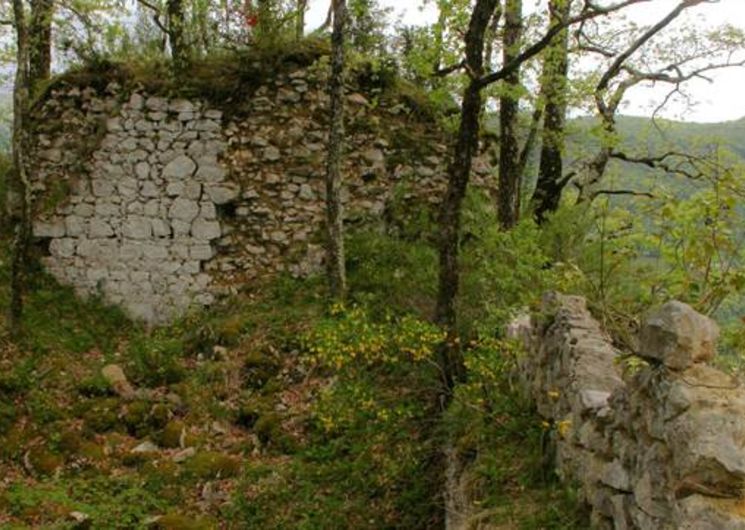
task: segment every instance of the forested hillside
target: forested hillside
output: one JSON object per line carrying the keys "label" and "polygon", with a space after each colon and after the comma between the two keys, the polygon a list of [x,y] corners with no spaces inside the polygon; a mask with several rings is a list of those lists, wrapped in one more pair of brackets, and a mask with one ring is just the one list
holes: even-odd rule
{"label": "forested hillside", "polygon": [[[0,5],[12,90],[0,142],[0,528],[404,530],[744,529],[743,373],[745,369],[745,119],[706,124],[621,114],[635,92],[663,86],[659,111],[697,97],[692,80],[707,79],[745,64],[744,28],[708,24],[706,16],[728,8],[714,1],[436,0],[421,4],[434,19],[395,18],[385,2],[366,0],[133,1],[14,0]],[[329,16],[313,28],[306,17],[320,7]]]}

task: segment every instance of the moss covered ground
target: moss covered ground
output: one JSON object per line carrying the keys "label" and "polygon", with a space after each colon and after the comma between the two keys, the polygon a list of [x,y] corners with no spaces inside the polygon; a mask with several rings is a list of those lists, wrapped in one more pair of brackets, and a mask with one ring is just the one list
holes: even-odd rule
{"label": "moss covered ground", "polygon": [[[329,529],[425,529],[442,527],[442,440],[449,435],[461,440],[458,450],[471,467],[479,522],[494,528],[582,528],[574,502],[541,465],[541,432],[537,418],[513,397],[508,387],[494,386],[488,412],[470,405],[473,389],[463,388],[461,408],[442,416],[436,398],[439,381],[432,351],[440,333],[420,318],[420,308],[429,306],[434,257],[430,250],[406,243],[411,253],[394,265],[386,261],[397,243],[367,236],[350,241],[352,300],[347,307],[327,307],[320,279],[296,280],[282,277],[250,289],[207,312],[192,313],[170,326],[148,330],[97,300],[80,300],[39,271],[32,273],[25,317],[25,336],[14,343],[0,319],[0,528]],[[101,373],[111,363],[121,368],[136,393],[123,397]],[[6,259],[0,267],[0,311],[8,306]]]}

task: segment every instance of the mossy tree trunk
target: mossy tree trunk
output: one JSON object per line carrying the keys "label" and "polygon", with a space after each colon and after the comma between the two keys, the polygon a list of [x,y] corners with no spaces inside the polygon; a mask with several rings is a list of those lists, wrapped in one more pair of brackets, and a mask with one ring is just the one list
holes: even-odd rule
{"label": "mossy tree trunk", "polygon": [[343,209],[341,198],[344,126],[345,27],[347,15],[346,0],[334,0],[332,43],[331,72],[329,83],[330,105],[330,122],[326,174],[326,251],[327,273],[331,296],[336,300],[343,300],[346,292],[346,279],[343,225]]}
{"label": "mossy tree trunk", "polygon": [[[510,229],[517,223],[519,216],[521,170],[519,138],[518,137],[521,70],[517,66],[503,80],[502,94],[499,99],[499,126],[500,130],[499,147],[499,163],[498,216],[500,224],[504,229]],[[522,18],[522,0],[506,0],[504,10],[505,23],[503,33],[503,64],[509,64],[519,56],[523,29]]]}
{"label": "mossy tree trunk", "polygon": [[185,38],[185,19],[184,4],[183,0],[168,0],[166,5],[168,21],[168,35],[174,71],[177,75],[183,74],[188,64],[189,52]]}
{"label": "mossy tree trunk", "polygon": [[296,27],[296,40],[300,40],[304,37],[305,31],[305,18],[307,7],[307,0],[297,0]]}
{"label": "mossy tree trunk", "polygon": [[484,43],[486,30],[499,0],[478,0],[472,14],[465,39],[466,47],[466,68],[471,79],[463,95],[459,129],[451,163],[448,170],[448,183],[439,218],[439,287],[435,320],[448,331],[448,339],[441,349],[441,369],[446,390],[451,391],[456,382],[464,378],[465,372],[462,355],[456,339],[456,309],[455,305],[459,284],[459,270],[458,255],[462,205],[469,181],[473,158],[478,147],[478,138],[482,101],[480,80],[484,72]]}
{"label": "mossy tree trunk", "polygon": [[[541,85],[541,91],[545,104],[538,181],[532,198],[533,214],[539,224],[544,222],[547,215],[557,210],[563,190],[568,181],[563,176],[563,158],[567,104],[568,75],[568,30],[564,29],[545,52]],[[549,4],[550,24],[560,24],[570,16],[571,0],[551,0]]]}
{"label": "mossy tree trunk", "polygon": [[12,157],[13,165],[8,197],[8,209],[13,233],[11,263],[11,299],[9,307],[9,321],[11,332],[15,335],[20,334],[24,292],[26,285],[26,274],[28,266],[28,252],[31,235],[31,192],[27,172],[25,146],[30,87],[29,67],[30,43],[24,3],[23,0],[13,0],[13,12],[16,37],[16,69],[13,93],[14,115],[12,141]]}
{"label": "mossy tree trunk", "polygon": [[29,44],[29,83],[32,88],[38,87],[38,83],[49,79],[51,73],[52,51],[52,20],[54,12],[54,5],[53,0],[31,0],[30,4],[31,10],[31,15],[29,23],[29,34],[32,40]]}

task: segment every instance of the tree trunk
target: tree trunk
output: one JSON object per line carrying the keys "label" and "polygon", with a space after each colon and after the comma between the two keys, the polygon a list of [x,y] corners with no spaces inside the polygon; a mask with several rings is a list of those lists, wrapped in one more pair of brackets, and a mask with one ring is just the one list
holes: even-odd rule
{"label": "tree trunk", "polygon": [[460,124],[452,159],[448,172],[448,183],[439,218],[439,286],[436,313],[436,322],[447,330],[449,337],[441,352],[441,368],[446,389],[451,391],[456,381],[463,379],[465,374],[462,356],[456,342],[457,324],[455,304],[459,286],[459,267],[458,258],[462,203],[466,192],[471,171],[473,158],[478,146],[479,121],[481,109],[481,86],[479,80],[483,74],[484,38],[487,26],[497,4],[497,0],[478,0],[472,14],[466,38],[466,64],[471,80],[463,95]]}
{"label": "tree trunk", "polygon": [[31,194],[26,168],[25,152],[26,134],[26,125],[29,97],[29,36],[25,16],[23,0],[13,0],[13,9],[16,38],[16,69],[13,93],[14,114],[12,144],[12,155],[13,165],[9,193],[9,212],[13,232],[10,280],[11,298],[9,309],[9,322],[11,331],[15,336],[21,332],[21,320],[23,309],[23,297],[25,289],[25,275],[27,268],[29,243],[31,236]]}
{"label": "tree trunk", "polygon": [[485,47],[485,57],[484,61],[486,69],[489,69],[493,60],[494,50],[494,43],[497,37],[499,27],[499,23],[502,14],[501,9],[501,4],[498,2],[494,12],[485,37],[486,38]]}
{"label": "tree trunk", "polygon": [[186,45],[184,36],[185,24],[185,17],[183,0],[167,0],[168,32],[169,42],[174,70],[177,75],[182,74],[185,70],[188,63],[188,50]]}
{"label": "tree trunk", "polygon": [[29,44],[29,84],[32,89],[38,86],[38,82],[48,80],[51,74],[52,25],[54,7],[53,0],[31,0],[31,17],[29,23],[29,34],[33,40]]}
{"label": "tree trunk", "polygon": [[347,15],[346,0],[334,0],[331,71],[329,90],[330,96],[330,124],[326,178],[326,215],[327,233],[326,250],[327,272],[331,297],[337,300],[343,300],[346,292],[346,280],[343,232],[343,209],[341,201],[341,189],[342,179],[341,170],[343,153],[344,125],[344,81],[345,59],[344,49],[345,39],[345,27]]}
{"label": "tree trunk", "polygon": [[304,37],[305,31],[305,17],[307,6],[307,0],[297,0],[297,8],[296,31],[296,39],[300,40]]}
{"label": "tree trunk", "polygon": [[[520,149],[518,135],[520,76],[520,68],[516,68],[504,78],[503,94],[500,98],[499,120],[500,126],[499,161],[498,218],[503,229],[511,229],[519,220],[520,189]],[[504,10],[505,23],[503,39],[503,64],[510,64],[520,53],[520,46],[522,34],[522,0],[506,0]]]}
{"label": "tree trunk", "polygon": [[[544,60],[541,91],[545,101],[541,151],[538,182],[531,201],[535,219],[539,224],[545,221],[546,215],[557,210],[566,181],[563,175],[563,156],[567,105],[568,41],[568,30],[565,29],[555,37],[550,47],[546,50]],[[550,25],[561,24],[570,14],[571,0],[551,0],[549,5],[550,15]]]}

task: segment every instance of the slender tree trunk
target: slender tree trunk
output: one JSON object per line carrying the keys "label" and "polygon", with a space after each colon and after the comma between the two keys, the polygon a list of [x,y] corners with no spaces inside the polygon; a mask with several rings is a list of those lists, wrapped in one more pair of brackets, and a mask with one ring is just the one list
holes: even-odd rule
{"label": "slender tree trunk", "polygon": [[297,8],[296,31],[296,39],[300,40],[304,37],[305,31],[305,18],[307,6],[307,0],[297,0]]}
{"label": "slender tree trunk", "polygon": [[[519,218],[520,190],[520,149],[518,135],[520,77],[520,69],[516,67],[504,80],[504,92],[500,99],[499,121],[500,123],[498,213],[499,222],[504,229],[510,229],[516,224]],[[510,64],[520,53],[520,46],[522,35],[522,0],[506,0],[504,9],[505,23],[503,41],[503,64]]]}
{"label": "slender tree trunk", "polygon": [[490,68],[494,54],[494,44],[497,37],[500,19],[502,15],[501,0],[498,2],[494,12],[485,37],[485,57],[484,62],[486,70]]}
{"label": "slender tree trunk", "polygon": [[435,53],[434,58],[434,62],[432,66],[434,73],[438,72],[442,67],[442,59],[444,44],[444,36],[446,20],[446,12],[441,2],[437,2],[438,6],[438,19],[434,27],[434,47]]}
{"label": "slender tree trunk", "polygon": [[446,389],[451,391],[456,381],[464,379],[465,373],[462,356],[456,342],[457,324],[455,304],[459,286],[459,265],[458,258],[462,203],[467,189],[474,155],[478,148],[479,119],[482,104],[480,79],[484,72],[484,40],[486,29],[497,4],[497,0],[478,0],[474,9],[466,36],[466,63],[471,80],[463,95],[460,124],[452,159],[448,172],[448,183],[439,218],[439,287],[435,320],[447,330],[449,337],[441,352],[441,368]]}
{"label": "slender tree trunk", "polygon": [[[546,215],[557,210],[566,181],[563,175],[563,156],[567,105],[568,41],[568,30],[565,29],[555,37],[551,46],[546,50],[544,60],[541,91],[545,101],[543,130],[538,182],[531,201],[536,221],[540,224],[545,221]],[[551,25],[559,24],[570,15],[571,0],[551,0],[549,5]]]}
{"label": "slender tree trunk", "polygon": [[52,22],[54,7],[53,0],[31,0],[31,17],[29,23],[29,33],[32,39],[29,43],[29,84],[33,89],[42,81],[48,80],[51,74]]}
{"label": "slender tree trunk", "polygon": [[13,169],[9,192],[9,210],[13,232],[10,285],[11,289],[11,298],[9,310],[9,320],[11,332],[17,336],[21,331],[21,319],[23,311],[23,300],[29,243],[31,236],[31,192],[26,168],[25,151],[26,124],[29,96],[29,36],[26,21],[23,0],[13,0],[13,9],[17,51],[16,58],[17,63],[13,93],[14,113],[12,144]]}
{"label": "slender tree trunk", "polygon": [[345,27],[347,15],[346,0],[334,0],[331,70],[329,90],[330,96],[330,126],[326,178],[326,202],[327,246],[326,251],[327,271],[331,297],[337,300],[343,300],[346,292],[346,278],[343,233],[343,209],[341,201],[341,190],[342,178],[341,171],[344,142],[344,121]]}
{"label": "slender tree trunk", "polygon": [[185,29],[185,17],[183,0],[167,0],[168,32],[169,43],[171,50],[171,54],[174,70],[178,76],[184,72],[188,63],[188,50],[185,41],[184,31]]}

